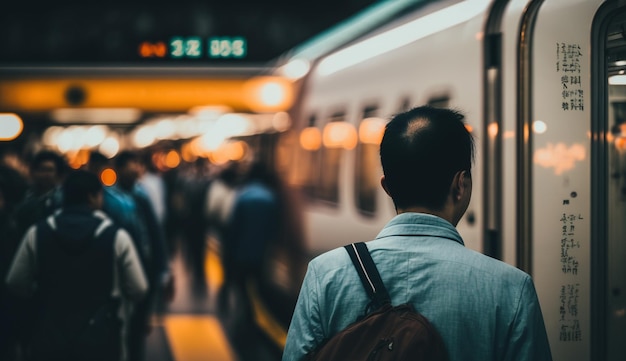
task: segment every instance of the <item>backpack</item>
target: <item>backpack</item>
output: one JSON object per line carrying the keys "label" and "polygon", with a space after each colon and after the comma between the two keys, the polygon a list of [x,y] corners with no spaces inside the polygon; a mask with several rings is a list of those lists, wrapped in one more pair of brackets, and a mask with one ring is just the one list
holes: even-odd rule
{"label": "backpack", "polygon": [[361,318],[323,343],[312,353],[308,355],[308,360],[322,360],[326,361],[339,360],[344,361],[357,360],[361,361],[370,360],[415,360],[443,361],[448,360],[446,348],[440,335],[431,323],[408,303],[396,306],[391,305],[390,298],[364,242],[360,242],[345,246],[367,292],[371,301],[366,310],[373,306],[375,310]]}
{"label": "backpack", "polygon": [[[121,329],[122,323],[117,314],[120,303],[119,299],[111,297],[113,281],[114,242],[118,229],[114,224],[107,225],[100,234],[92,236],[81,249],[68,249],[60,243],[57,232],[45,220],[37,225],[38,266],[42,272],[38,277],[41,286],[38,295],[40,312],[32,343],[34,360],[62,360],[119,361],[121,349]],[[76,278],[64,280],[61,275],[67,274],[68,267],[79,267],[85,274],[75,274]]]}

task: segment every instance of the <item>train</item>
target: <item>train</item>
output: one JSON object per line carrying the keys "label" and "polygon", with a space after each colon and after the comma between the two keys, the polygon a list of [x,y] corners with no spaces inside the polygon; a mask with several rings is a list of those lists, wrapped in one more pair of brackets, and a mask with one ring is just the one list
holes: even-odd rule
{"label": "train", "polygon": [[[381,168],[377,150],[386,122],[396,113],[421,105],[454,108],[466,115],[467,126],[477,143],[471,204],[457,227],[468,247],[515,266],[533,275],[555,360],[621,360],[626,352],[626,220],[626,4],[620,0],[401,0],[379,2],[352,19],[283,54],[267,66],[246,68],[166,67],[58,67],[0,66],[0,110],[19,114],[25,121],[16,128],[44,133],[36,142],[30,135],[13,141],[22,148],[38,142],[59,147],[79,167],[85,162],[83,147],[102,148],[102,144],[75,144],[93,129],[107,133],[98,138],[113,139],[115,147],[146,147],[159,139],[173,138],[175,162],[203,157],[223,163],[227,148],[218,146],[225,141],[257,153],[274,166],[300,198],[303,228],[301,254],[289,249],[273,248],[267,276],[268,287],[253,306],[269,335],[281,346],[308,260],[324,252],[352,242],[371,240],[395,214],[393,203],[380,187]],[[229,129],[213,132],[222,123]],[[93,128],[107,122],[108,128]]]}
{"label": "train", "polygon": [[380,186],[381,168],[377,149],[386,123],[393,114],[424,104],[457,109],[466,115],[467,126],[475,138],[478,150],[473,172],[474,190],[468,211],[457,227],[467,246],[518,267],[533,276],[544,314],[554,360],[619,360],[625,354],[626,318],[626,167],[626,81],[626,46],[625,37],[626,8],[622,2],[594,0],[445,0],[412,2],[410,7],[341,43],[325,46],[316,43],[319,53],[313,56],[305,50],[288,52],[276,65],[275,75],[292,76],[298,89],[290,113],[294,126],[282,135],[276,148],[277,165],[292,186],[300,190],[305,200],[305,247],[310,257],[349,243],[373,239],[386,222],[396,214],[392,203]]}

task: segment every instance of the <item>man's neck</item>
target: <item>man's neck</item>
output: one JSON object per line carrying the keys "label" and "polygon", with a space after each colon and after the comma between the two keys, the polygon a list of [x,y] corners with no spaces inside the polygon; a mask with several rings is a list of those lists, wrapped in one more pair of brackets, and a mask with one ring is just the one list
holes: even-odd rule
{"label": "man's neck", "polygon": [[397,214],[408,213],[410,212],[415,213],[421,213],[434,215],[446,220],[455,226],[459,222],[454,222],[453,212],[448,209],[444,207],[444,208],[440,210],[436,210],[431,208],[419,206],[406,207],[408,208],[397,209]]}

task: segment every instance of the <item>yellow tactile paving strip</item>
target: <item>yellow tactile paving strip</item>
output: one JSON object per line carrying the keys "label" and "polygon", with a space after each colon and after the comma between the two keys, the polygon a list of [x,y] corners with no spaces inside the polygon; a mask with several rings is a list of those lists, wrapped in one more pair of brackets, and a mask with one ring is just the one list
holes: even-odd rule
{"label": "yellow tactile paving strip", "polygon": [[[170,313],[152,321],[164,327],[174,361],[236,361],[237,357],[235,352],[231,347],[224,330],[218,318],[209,314],[202,315],[194,314],[180,314]],[[254,285],[250,284],[248,288],[255,317],[255,321],[271,340],[279,346],[284,347],[286,336],[286,331],[280,327],[269,313],[258,295],[258,291]],[[216,293],[224,282],[224,277],[218,250],[215,242],[207,242],[206,254],[204,268],[209,289],[212,294]],[[182,272],[182,265],[177,265],[177,269]]]}
{"label": "yellow tactile paving strip", "polygon": [[188,315],[168,315],[163,318],[163,322],[172,353],[173,359],[177,361],[232,361],[236,360],[235,354],[231,348],[225,334],[219,321],[214,316]]}

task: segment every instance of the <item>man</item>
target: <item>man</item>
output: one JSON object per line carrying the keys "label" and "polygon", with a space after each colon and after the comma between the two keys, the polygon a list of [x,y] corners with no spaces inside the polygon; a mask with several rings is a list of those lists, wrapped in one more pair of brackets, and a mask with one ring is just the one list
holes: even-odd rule
{"label": "man", "polygon": [[[38,314],[32,342],[32,359],[37,361],[52,360],[99,360],[116,361],[124,358],[123,343],[123,332],[119,324],[119,317],[124,318],[124,311],[119,305],[140,300],[147,291],[147,281],[131,239],[125,230],[117,228],[101,210],[103,200],[101,183],[96,175],[83,171],[73,171],[63,184],[63,207],[53,215],[29,228],[14,259],[6,281],[9,288],[14,294],[24,298],[35,296],[39,307],[31,312]],[[109,335],[111,343],[107,343],[101,338]],[[99,333],[90,339],[90,330]],[[99,323],[108,318],[112,323]]]}
{"label": "man", "polygon": [[[381,185],[394,202],[397,214],[367,246],[389,292],[393,306],[409,302],[432,323],[442,336],[451,360],[552,360],[539,302],[530,276],[516,268],[466,248],[455,227],[467,209],[472,191],[471,167],[474,151],[473,139],[463,124],[463,115],[454,111],[429,107],[419,107],[393,117],[386,127],[380,150],[383,173]],[[283,361],[301,360],[323,342],[356,320],[368,302],[368,298],[349,256],[342,247],[323,254],[310,262],[290,326]]]}
{"label": "man", "polygon": [[[251,302],[253,295],[263,288],[263,275],[267,259],[267,252],[278,235],[282,215],[277,192],[278,180],[276,176],[262,161],[256,160],[240,165],[241,178],[238,185],[226,237],[222,246],[222,261],[224,268],[224,282],[218,299],[220,311],[226,315],[234,345],[239,347],[245,355],[253,350],[242,345],[250,344],[251,335],[256,332]],[[230,294],[238,298],[239,303],[234,307],[227,302]]]}
{"label": "man", "polygon": [[62,156],[52,151],[47,150],[43,150],[35,154],[30,163],[29,169],[31,185],[24,198],[16,207],[14,211],[14,217],[16,221],[20,238],[23,236],[27,229],[38,221],[50,215],[55,210],[61,206],[61,198],[60,185],[68,165]]}
{"label": "man", "polygon": [[[116,173],[118,177],[116,185],[107,189],[112,193],[131,202],[133,224],[126,225],[139,251],[140,257],[150,285],[147,296],[134,310],[131,322],[129,337],[130,357],[131,361],[142,361],[145,357],[145,342],[146,334],[150,329],[150,317],[154,303],[158,300],[158,296],[163,292],[169,301],[173,296],[173,280],[169,265],[169,260],[164,231],[157,218],[151,203],[145,192],[137,183],[141,170],[141,161],[137,153],[130,151],[122,151],[114,159]],[[110,199],[106,197],[104,210],[110,213],[114,218],[121,213],[111,209],[107,203]]]}

